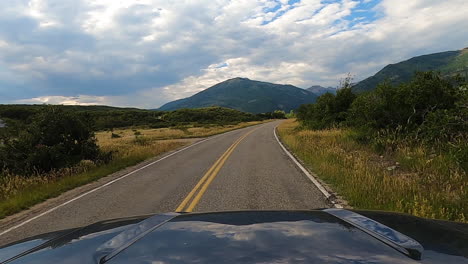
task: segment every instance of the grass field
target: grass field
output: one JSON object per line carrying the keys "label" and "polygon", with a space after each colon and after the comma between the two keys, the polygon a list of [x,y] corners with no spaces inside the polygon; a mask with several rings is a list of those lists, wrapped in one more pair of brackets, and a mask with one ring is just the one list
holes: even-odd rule
{"label": "grass field", "polygon": [[413,148],[403,145],[399,146],[395,152],[379,155],[368,146],[359,144],[353,140],[353,132],[349,130],[341,130],[337,129],[316,131],[298,129],[298,124],[295,120],[289,119],[281,124],[278,129],[282,141],[324,181],[347,200],[353,208],[384,210],[402,212],[423,217],[468,222],[468,178],[466,173],[451,160],[447,157],[440,153],[432,153],[423,147]]}
{"label": "grass field", "polygon": [[[138,136],[147,140],[163,140],[172,139],[191,138],[204,137],[226,132],[232,130],[266,122],[264,121],[253,121],[251,122],[245,122],[234,125],[227,125],[221,126],[217,125],[191,126],[182,126],[170,128],[148,129],[117,129],[111,132],[109,131],[104,131],[96,133],[96,136],[101,146],[115,145],[116,142],[125,143],[132,142],[135,138],[135,134],[138,134]],[[112,133],[119,136],[121,138],[112,138]]]}
{"label": "grass field", "polygon": [[110,132],[96,132],[96,138],[101,149],[113,153],[113,158],[109,163],[97,165],[90,161],[82,161],[78,166],[57,171],[44,175],[33,175],[29,177],[22,177],[15,175],[0,175],[0,218],[7,216],[28,208],[49,198],[57,196],[64,192],[93,181],[130,166],[135,165],[145,160],[188,144],[188,140],[180,140],[186,138],[205,137],[261,123],[260,121],[248,122],[225,126],[186,127],[153,129],[123,129]]}

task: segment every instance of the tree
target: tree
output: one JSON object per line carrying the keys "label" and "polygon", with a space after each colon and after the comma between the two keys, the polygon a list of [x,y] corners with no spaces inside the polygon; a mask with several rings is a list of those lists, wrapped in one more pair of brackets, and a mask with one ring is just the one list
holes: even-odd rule
{"label": "tree", "polygon": [[458,91],[462,80],[455,78],[444,79],[439,74],[432,72],[418,72],[415,76],[409,83],[404,83],[397,86],[393,86],[387,82],[379,84],[375,90],[360,96],[352,105],[350,111],[350,122],[356,126],[366,126],[373,129],[384,129],[382,128],[394,129],[398,127],[403,127],[408,131],[414,130],[424,123],[429,113],[439,110],[444,110],[453,109],[460,98]]}
{"label": "tree", "polygon": [[320,129],[329,128],[335,126],[342,125],[347,121],[348,111],[351,105],[356,98],[356,95],[352,92],[351,83],[351,79],[349,76],[342,81],[336,95],[330,93],[326,93],[318,97],[315,104],[301,105],[298,110],[297,115],[298,120],[306,127],[314,129]]}
{"label": "tree", "polygon": [[296,116],[296,112],[295,114],[294,110],[289,110],[291,111],[284,116],[287,118],[295,118]]}
{"label": "tree", "polygon": [[275,110],[272,114],[272,118],[275,119],[284,119],[286,118],[286,114],[285,111],[281,110]]}

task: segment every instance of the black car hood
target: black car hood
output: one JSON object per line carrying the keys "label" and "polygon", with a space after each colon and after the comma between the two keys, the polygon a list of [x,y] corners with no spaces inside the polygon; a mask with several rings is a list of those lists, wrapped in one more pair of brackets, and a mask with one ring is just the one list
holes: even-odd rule
{"label": "black car hood", "polygon": [[429,220],[400,214],[360,211],[360,214],[376,220],[410,236],[423,246],[418,250],[422,252],[421,260],[416,260],[392,244],[392,239],[405,245],[414,240],[405,241],[405,237],[386,229],[381,229],[380,235],[370,232],[340,216],[335,216],[336,212],[315,210],[316,211],[256,211],[169,215],[152,217],[133,218],[103,222],[80,229],[67,230],[34,238],[7,246],[0,250],[0,261],[12,258],[10,263],[182,263],[423,263],[468,263],[468,225],[442,221]]}

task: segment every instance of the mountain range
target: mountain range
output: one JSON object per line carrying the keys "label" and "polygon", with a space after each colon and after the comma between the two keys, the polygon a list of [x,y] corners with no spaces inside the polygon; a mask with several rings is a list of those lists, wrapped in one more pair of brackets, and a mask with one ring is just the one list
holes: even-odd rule
{"label": "mountain range", "polygon": [[325,87],[318,85],[314,85],[306,89],[307,90],[319,96],[328,92],[329,93],[337,94],[336,93],[336,88],[330,87]]}
{"label": "mountain range", "polygon": [[[246,112],[256,113],[271,112],[275,110],[283,110],[287,112],[296,109],[302,104],[311,103],[315,102],[317,97],[327,92],[336,93],[335,88],[316,85],[303,89],[290,85],[284,85],[252,80],[245,78],[233,78],[217,84],[190,97],[170,102],[160,107],[158,110],[173,110],[183,108],[196,108],[212,106],[219,106],[226,107]],[[468,48],[460,50],[436,53],[414,57],[408,60],[393,64],[389,64],[372,76],[353,85],[353,90],[358,93],[368,91],[373,89],[380,83],[387,80],[393,84],[397,84],[409,81],[416,71],[437,71],[446,76],[459,74],[468,79]]]}
{"label": "mountain range", "polygon": [[257,113],[271,112],[275,110],[282,110],[288,112],[297,108],[302,104],[311,103],[315,102],[317,95],[309,91],[290,85],[275,84],[271,83],[252,80],[245,78],[233,78],[217,84],[190,97],[170,102],[160,107],[158,110],[173,110],[183,108],[195,108],[213,106],[219,106],[226,107],[246,112]]}

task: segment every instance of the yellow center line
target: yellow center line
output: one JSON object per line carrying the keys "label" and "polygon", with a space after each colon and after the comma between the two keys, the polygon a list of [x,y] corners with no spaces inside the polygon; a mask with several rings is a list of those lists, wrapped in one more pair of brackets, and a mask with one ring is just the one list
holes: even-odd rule
{"label": "yellow center line", "polygon": [[235,144],[224,157],[222,160],[214,170],[213,172],[196,196],[193,200],[192,202],[187,209],[187,212],[192,212],[194,208],[198,203],[201,198],[206,191],[208,187],[217,175],[218,173],[221,169],[228,158],[240,142],[245,136]]}
{"label": "yellow center line", "polygon": [[210,175],[212,172],[221,161],[225,155],[229,152],[230,148],[231,150],[237,142],[238,140],[234,143],[228,148],[214,164],[206,173],[197,184],[191,191],[188,195],[177,208],[176,211],[177,212],[181,212],[186,205],[192,198],[192,197],[196,192],[199,188],[205,181]]}
{"label": "yellow center line", "polygon": [[[258,127],[248,132],[242,136],[231,145],[209,169],[187,196],[177,208],[175,211],[178,212],[191,212],[198,203],[203,195],[206,191],[208,187],[214,179],[236,147],[239,145],[242,140],[254,131],[260,127]],[[199,190],[198,194],[195,197],[186,210],[183,210],[198,190]]]}

